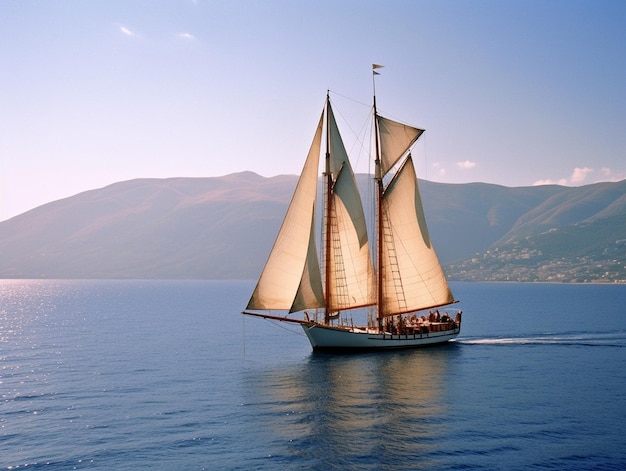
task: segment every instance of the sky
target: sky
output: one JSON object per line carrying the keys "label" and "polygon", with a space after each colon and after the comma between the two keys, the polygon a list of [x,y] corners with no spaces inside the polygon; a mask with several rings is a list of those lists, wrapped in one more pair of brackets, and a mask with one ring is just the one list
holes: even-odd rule
{"label": "sky", "polygon": [[[552,183],[573,186],[626,179],[626,3],[622,0],[300,0],[55,0],[37,1],[0,0],[0,222],[48,202],[133,178],[211,177],[249,170],[267,176],[300,173],[328,90],[350,151],[372,103],[372,63],[384,65],[376,79],[376,99],[381,114],[426,129],[414,152],[418,177],[444,183],[486,182],[513,187]],[[355,171],[367,171],[369,165],[359,159]],[[354,128],[342,123],[340,116],[356,121]]]}

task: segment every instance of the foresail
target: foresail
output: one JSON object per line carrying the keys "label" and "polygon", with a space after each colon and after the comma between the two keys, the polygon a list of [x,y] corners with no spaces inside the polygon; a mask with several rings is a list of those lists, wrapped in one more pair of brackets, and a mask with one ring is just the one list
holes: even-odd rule
{"label": "foresail", "polygon": [[424,130],[412,127],[380,116],[376,116],[379,132],[381,168],[383,174],[388,172],[408,150],[424,131]]}
{"label": "foresail", "polygon": [[323,124],[323,114],[318,124],[314,139],[281,228],[253,294],[246,309],[259,310],[271,309],[292,310],[323,307],[322,285],[314,238],[315,210],[320,148]]}
{"label": "foresail", "polygon": [[382,301],[379,315],[386,316],[453,303],[454,299],[430,239],[425,219],[412,158],[409,156],[398,173],[386,189],[383,196],[382,251]]}
{"label": "foresail", "polygon": [[327,308],[329,312],[334,312],[344,309],[373,305],[376,301],[376,289],[374,272],[370,252],[370,248],[367,238],[366,223],[355,179],[348,164],[339,175],[334,187],[333,196],[333,215],[330,227],[332,234],[329,291]]}
{"label": "foresail", "polygon": [[327,312],[334,312],[345,309],[370,305],[376,303],[375,281],[363,208],[355,177],[333,115],[332,109],[329,104],[328,112],[330,139],[330,169],[335,178],[331,194],[331,216],[326,228],[330,233],[330,253],[328,258],[329,282],[327,297]]}

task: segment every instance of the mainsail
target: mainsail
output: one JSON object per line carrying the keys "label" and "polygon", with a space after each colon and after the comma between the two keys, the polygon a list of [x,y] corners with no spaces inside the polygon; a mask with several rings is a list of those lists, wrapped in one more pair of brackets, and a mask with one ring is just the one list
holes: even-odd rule
{"label": "mainsail", "polygon": [[[374,109],[378,141],[377,175],[379,192],[378,197],[379,212],[378,239],[379,304],[378,311],[379,318],[451,304],[454,300],[430,238],[426,224],[416,175],[412,159],[408,151],[424,131],[380,116]],[[394,174],[393,169],[399,163],[399,168]],[[382,181],[390,178],[386,186]]]}
{"label": "mainsail", "polygon": [[417,180],[411,156],[408,156],[400,169],[384,190],[381,203],[383,220],[381,226],[382,259],[379,263],[382,293],[378,316],[383,317],[420,310],[453,303],[454,299],[430,239],[426,224]]}

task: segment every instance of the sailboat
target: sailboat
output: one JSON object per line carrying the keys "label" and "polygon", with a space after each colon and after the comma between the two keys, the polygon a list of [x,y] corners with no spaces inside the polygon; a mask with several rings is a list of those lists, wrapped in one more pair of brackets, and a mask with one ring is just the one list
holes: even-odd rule
{"label": "sailboat", "polygon": [[[376,106],[375,77],[380,66],[373,64],[373,155],[374,163],[373,186],[373,245],[369,239],[364,208],[352,167],[336,122],[328,92],[309,152],[281,227],[260,277],[243,314],[301,325],[314,350],[369,350],[411,348],[448,342],[460,333],[461,311],[453,312],[446,308],[456,302],[450,289],[434,248],[427,228],[413,161],[410,150],[424,130],[384,117],[378,113]],[[323,200],[320,253],[316,237],[316,211],[318,197]],[[320,158],[323,158],[322,189],[318,192]],[[353,318],[361,316],[361,324]],[[325,149],[321,156],[323,140]]]}

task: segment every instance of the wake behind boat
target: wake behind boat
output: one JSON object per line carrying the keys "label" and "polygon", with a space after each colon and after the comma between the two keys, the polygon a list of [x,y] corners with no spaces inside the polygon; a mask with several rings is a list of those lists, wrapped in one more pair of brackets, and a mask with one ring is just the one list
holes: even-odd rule
{"label": "wake behind boat", "polygon": [[[305,164],[276,240],[244,314],[265,318],[301,324],[314,350],[411,348],[447,342],[460,334],[461,312],[452,313],[442,308],[455,302],[429,236],[410,150],[424,131],[381,116],[377,113],[375,92],[373,103],[374,133],[373,141],[375,213],[374,249],[370,246],[363,206],[351,165],[336,123],[328,94]],[[315,211],[318,195],[323,198],[321,248],[318,256]],[[323,140],[325,144],[323,180],[325,188],[318,194],[318,170]],[[353,314],[366,312],[364,324],[355,326]],[[266,311],[288,311],[280,315]]]}

